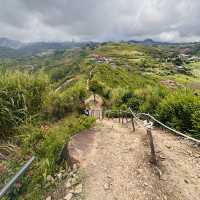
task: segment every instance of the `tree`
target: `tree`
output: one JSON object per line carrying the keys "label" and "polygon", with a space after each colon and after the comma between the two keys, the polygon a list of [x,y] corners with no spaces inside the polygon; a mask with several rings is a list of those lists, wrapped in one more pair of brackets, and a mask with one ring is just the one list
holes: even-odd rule
{"label": "tree", "polygon": [[96,94],[100,94],[101,95],[103,91],[103,87],[101,83],[100,83],[96,80],[92,80],[91,82],[90,80],[89,89],[89,90],[93,92],[94,100],[95,103],[96,101]]}

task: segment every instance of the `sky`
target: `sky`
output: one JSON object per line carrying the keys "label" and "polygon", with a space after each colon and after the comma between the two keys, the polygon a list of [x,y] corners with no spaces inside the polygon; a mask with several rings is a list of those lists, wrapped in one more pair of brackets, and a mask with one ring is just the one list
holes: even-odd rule
{"label": "sky", "polygon": [[0,37],[6,37],[27,42],[40,41],[97,41],[120,40],[128,40],[133,39],[140,40],[150,38],[160,41],[173,42],[181,42],[200,41],[200,0],[0,0]]}

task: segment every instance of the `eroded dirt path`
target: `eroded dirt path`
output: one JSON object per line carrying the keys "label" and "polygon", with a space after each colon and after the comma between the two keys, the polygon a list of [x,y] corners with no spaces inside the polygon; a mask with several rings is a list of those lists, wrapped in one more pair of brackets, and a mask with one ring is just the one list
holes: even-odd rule
{"label": "eroded dirt path", "polygon": [[86,176],[84,186],[84,199],[89,200],[138,200],[153,199],[151,200],[160,199],[166,199],[165,191],[160,187],[159,178],[155,173],[149,162],[149,156],[148,154],[149,150],[146,143],[146,136],[143,128],[138,128],[135,133],[132,132],[130,126],[128,129],[127,125],[121,125],[116,122],[105,120],[98,124],[100,127],[96,133],[96,142],[95,146],[84,165],[83,169]]}
{"label": "eroded dirt path", "polygon": [[155,145],[157,152],[157,156],[160,161],[160,168],[162,172],[162,178],[161,182],[165,189],[170,195],[170,199],[179,200],[200,200],[200,154],[199,147],[195,146],[188,141],[173,135],[160,130],[161,129],[157,129],[153,131]]}
{"label": "eroded dirt path", "polygon": [[136,126],[136,132],[133,133],[130,126],[126,124],[122,125],[111,120],[103,120],[97,124],[98,127],[95,132],[95,143],[91,152],[87,157],[81,170],[83,170],[85,175],[83,195],[85,200],[170,200],[200,200],[200,158],[199,149],[194,147],[186,141],[170,134],[162,131],[158,129],[153,131],[156,151],[157,156],[158,156],[161,173],[161,179],[158,175],[158,171],[149,163],[150,153],[145,128],[142,126]]}

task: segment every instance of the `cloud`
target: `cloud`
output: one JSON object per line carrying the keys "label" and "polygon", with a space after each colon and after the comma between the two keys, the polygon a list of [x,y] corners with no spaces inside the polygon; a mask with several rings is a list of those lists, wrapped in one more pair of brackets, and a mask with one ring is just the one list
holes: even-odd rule
{"label": "cloud", "polygon": [[76,40],[110,40],[133,39],[143,39],[149,37],[159,40],[166,41],[187,41],[200,40],[200,28],[199,24],[200,12],[200,2],[197,0],[181,0],[177,1],[173,0],[103,0],[99,1],[89,0],[36,0],[0,0],[0,37],[9,37],[25,41],[37,41],[42,40],[47,41],[51,40],[60,41],[75,39]]}

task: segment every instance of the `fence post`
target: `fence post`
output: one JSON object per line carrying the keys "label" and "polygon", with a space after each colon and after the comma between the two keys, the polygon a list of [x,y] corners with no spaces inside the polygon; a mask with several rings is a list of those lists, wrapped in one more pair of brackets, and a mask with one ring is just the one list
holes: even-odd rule
{"label": "fence post", "polygon": [[131,120],[133,131],[134,133],[135,131],[135,127],[133,117],[131,114]]}
{"label": "fence post", "polygon": [[157,165],[157,163],[155,151],[153,140],[153,138],[151,128],[148,128],[147,130],[147,134],[149,138],[150,145],[151,151],[151,162],[155,165]]}
{"label": "fence post", "polygon": [[101,115],[100,110],[98,111],[99,115],[99,121],[101,119]]}
{"label": "fence post", "polygon": [[126,118],[126,123],[128,123],[128,121],[127,114],[128,116],[127,112],[125,116]]}

